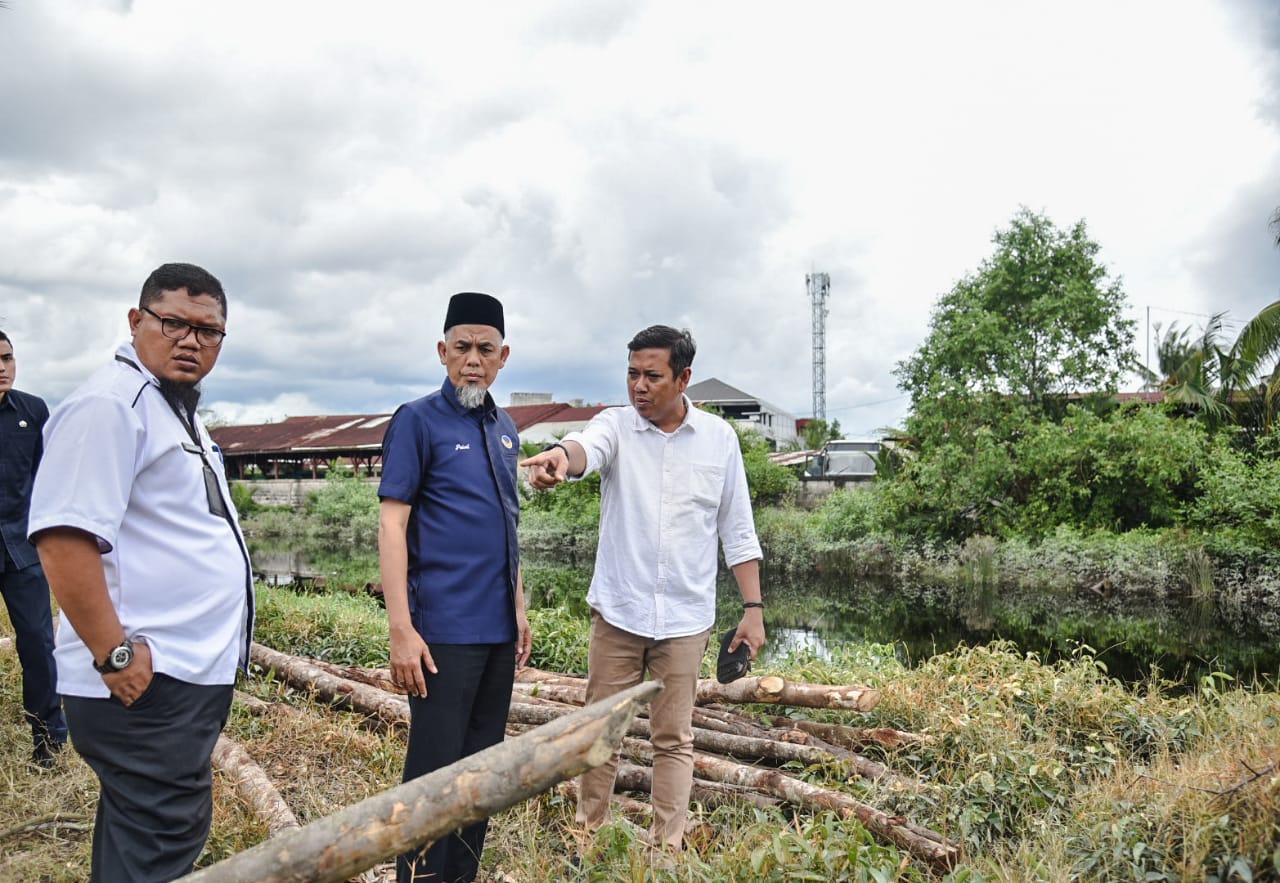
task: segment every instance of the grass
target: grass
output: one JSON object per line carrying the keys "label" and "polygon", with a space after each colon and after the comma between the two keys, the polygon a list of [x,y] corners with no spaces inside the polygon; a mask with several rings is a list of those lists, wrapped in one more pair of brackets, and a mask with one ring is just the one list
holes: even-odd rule
{"label": "grass", "polygon": [[[778,663],[777,673],[805,681],[865,683],[883,690],[883,702],[872,712],[791,712],[866,726],[894,726],[930,736],[926,746],[864,753],[926,783],[920,793],[900,792],[841,777],[833,767],[791,770],[944,833],[965,846],[967,858],[947,879],[955,881],[1098,880],[1279,880],[1280,862],[1280,696],[1272,689],[1242,689],[1223,677],[1206,677],[1193,692],[1172,690],[1156,676],[1133,689],[1110,680],[1089,648],[1050,666],[998,643],[949,651],[907,667],[885,646],[850,647],[828,660],[797,654]],[[632,826],[618,823],[602,833],[575,868],[572,806],[552,792],[494,816],[480,879],[753,881],[814,880],[919,881],[936,879],[896,849],[879,844],[858,825],[826,814],[693,807],[694,833],[682,864],[671,874],[646,865]],[[334,711],[277,681],[257,676],[241,687],[278,707],[262,717],[235,706],[227,730],[261,763],[303,823],[398,783],[403,753],[402,734],[370,730],[358,715]],[[86,879],[97,783],[71,750],[53,773],[38,773],[28,766],[29,740],[20,716],[20,680],[16,655],[0,649],[0,833],[0,879],[63,881]],[[371,599],[343,594],[298,595],[284,589],[260,589],[259,639],[280,649],[367,664],[385,663],[385,616]],[[584,670],[586,623],[579,614],[548,608],[533,611],[536,666]],[[213,830],[201,866],[261,842],[266,834],[221,776],[217,776]],[[0,635],[12,634],[6,619],[0,619]]]}

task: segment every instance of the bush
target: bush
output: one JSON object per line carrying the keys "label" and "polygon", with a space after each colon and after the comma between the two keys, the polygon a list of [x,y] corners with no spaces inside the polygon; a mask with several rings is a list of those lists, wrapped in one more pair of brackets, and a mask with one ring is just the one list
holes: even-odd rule
{"label": "bush", "polygon": [[1280,547],[1280,458],[1234,450],[1226,436],[1221,436],[1215,441],[1199,480],[1199,496],[1186,507],[1188,526],[1220,534],[1221,543],[1243,550],[1252,549],[1265,554]]}
{"label": "bush", "polygon": [[379,502],[375,485],[360,478],[330,473],[321,489],[309,495],[304,510],[310,521],[308,533],[357,544],[377,543]]}
{"label": "bush", "polygon": [[254,498],[254,491],[252,487],[242,482],[232,482],[230,487],[232,503],[238,515],[251,514],[262,508]]}

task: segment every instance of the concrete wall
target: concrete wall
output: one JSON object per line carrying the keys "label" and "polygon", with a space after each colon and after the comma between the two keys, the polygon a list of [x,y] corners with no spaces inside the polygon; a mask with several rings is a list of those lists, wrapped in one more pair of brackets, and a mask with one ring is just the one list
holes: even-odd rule
{"label": "concrete wall", "polygon": [[[252,489],[254,501],[265,506],[289,506],[297,509],[304,504],[308,494],[317,491],[327,483],[324,479],[264,479],[235,481],[231,483],[245,485]],[[376,487],[379,481],[377,478],[362,479]]]}

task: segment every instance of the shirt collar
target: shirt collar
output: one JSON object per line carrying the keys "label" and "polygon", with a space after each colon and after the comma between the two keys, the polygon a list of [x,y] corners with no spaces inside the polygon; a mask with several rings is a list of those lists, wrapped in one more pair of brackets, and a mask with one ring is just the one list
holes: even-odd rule
{"label": "shirt collar", "polygon": [[0,410],[6,409],[17,410],[13,394],[14,390],[11,388],[0,401]]}
{"label": "shirt collar", "polygon": [[116,360],[123,363],[127,366],[137,370],[145,379],[156,386],[160,385],[158,379],[146,367],[140,360],[132,343],[127,342],[120,345],[117,349],[115,355]]}
{"label": "shirt collar", "polygon": [[[688,397],[682,392],[681,396],[685,406],[686,412],[680,424],[670,433],[664,434],[672,435],[686,429],[690,431],[696,431],[696,426],[693,422],[694,405]],[[652,430],[662,433],[663,431],[653,423],[640,415],[633,406],[628,406],[631,413],[632,427],[636,431]]]}

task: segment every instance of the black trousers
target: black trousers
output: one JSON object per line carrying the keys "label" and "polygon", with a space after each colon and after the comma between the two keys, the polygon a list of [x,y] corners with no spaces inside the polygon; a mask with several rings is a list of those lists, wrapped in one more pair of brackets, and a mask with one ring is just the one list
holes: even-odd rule
{"label": "black trousers", "polygon": [[[404,774],[405,782],[449,765],[462,758],[503,741],[510,704],[515,665],[515,643],[463,645],[433,644],[429,646],[439,674],[426,673],[427,698],[409,697],[411,722]],[[487,819],[466,827],[428,846],[425,850],[406,853],[397,859],[397,882],[425,881],[454,883],[475,880],[488,824]]]}
{"label": "black trousers", "polygon": [[171,881],[190,872],[207,839],[212,819],[211,753],[228,716],[233,694],[233,685],[200,686],[157,673],[145,693],[128,708],[113,697],[106,699],[65,696],[65,704],[73,746],[98,776],[101,788],[93,836],[92,883],[146,883]]}
{"label": "black trousers", "polygon": [[67,738],[67,727],[57,689],[56,671],[53,654],[54,644],[49,587],[39,563],[19,569],[4,551],[0,556],[0,589],[15,631],[15,644],[22,670],[24,715],[31,727],[34,741],[38,744],[43,741],[62,744]]}

